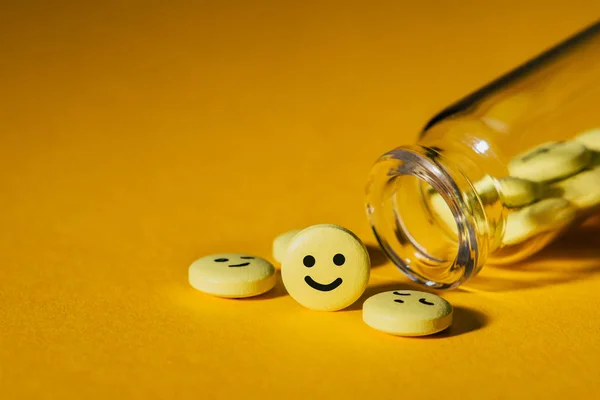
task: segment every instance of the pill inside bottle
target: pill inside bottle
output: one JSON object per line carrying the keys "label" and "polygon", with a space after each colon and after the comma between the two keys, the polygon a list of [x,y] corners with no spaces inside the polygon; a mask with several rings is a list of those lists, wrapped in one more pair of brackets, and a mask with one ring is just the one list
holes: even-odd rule
{"label": "pill inside bottle", "polygon": [[416,144],[396,148],[382,155],[373,166],[368,182],[366,206],[370,224],[381,247],[401,271],[413,280],[430,287],[446,289],[459,286],[477,274],[485,264],[510,264],[528,257],[600,209],[600,115],[597,111],[600,98],[600,24],[597,23],[440,112],[427,123]]}

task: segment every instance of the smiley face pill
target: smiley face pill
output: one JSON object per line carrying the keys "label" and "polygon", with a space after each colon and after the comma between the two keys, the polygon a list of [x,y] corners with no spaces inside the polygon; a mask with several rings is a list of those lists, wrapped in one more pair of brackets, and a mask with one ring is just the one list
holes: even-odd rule
{"label": "smiley face pill", "polygon": [[189,281],[192,287],[205,293],[220,297],[233,298],[242,298],[255,296],[265,293],[274,287],[276,282],[274,267],[267,261],[261,258],[242,254],[218,254],[197,259],[189,268]]}
{"label": "smiley face pill", "polygon": [[290,296],[306,308],[323,311],[334,311],[342,309],[354,303],[363,293],[368,283],[370,272],[370,262],[368,253],[362,242],[351,232],[337,225],[315,225],[303,230],[294,237],[287,249],[281,266],[283,282]]}
{"label": "smiley face pill", "polygon": [[369,298],[363,303],[363,321],[372,328],[394,335],[405,336],[423,336],[433,334],[441,331],[451,326],[453,315],[453,309],[450,303],[436,295],[420,291],[404,290],[397,290],[380,293]]}

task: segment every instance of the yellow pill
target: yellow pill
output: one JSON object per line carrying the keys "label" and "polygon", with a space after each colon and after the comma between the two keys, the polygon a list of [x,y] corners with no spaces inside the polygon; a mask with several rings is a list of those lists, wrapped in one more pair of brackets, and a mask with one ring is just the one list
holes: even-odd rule
{"label": "yellow pill", "polygon": [[537,182],[551,181],[561,179],[576,173],[587,167],[591,159],[591,153],[583,144],[573,141],[565,142],[550,142],[542,144],[525,153],[519,155],[512,160],[508,165],[510,174],[512,176]]}
{"label": "yellow pill", "polygon": [[[532,203],[541,197],[544,189],[545,184],[534,182],[528,180],[512,177],[505,177],[498,180],[496,185],[492,178],[488,176],[474,184],[475,190],[484,204],[490,204],[499,199],[506,206],[512,208],[521,207]],[[430,198],[430,204],[433,212],[452,233],[457,234],[457,225],[454,216],[449,207],[443,198],[439,193],[434,193]]]}
{"label": "yellow pill", "polygon": [[380,293],[369,298],[363,303],[363,319],[365,323],[374,329],[395,335],[404,336],[423,336],[433,334],[441,331],[451,326],[453,315],[453,309],[450,303],[436,295],[420,291],[404,290],[397,290]]}
{"label": "yellow pill", "polygon": [[567,179],[558,182],[553,186],[559,188],[562,192],[562,197],[569,201],[581,209],[589,208],[600,205],[600,166],[583,171]]}
{"label": "yellow pill", "polygon": [[538,227],[527,218],[527,214],[524,212],[516,211],[508,215],[504,235],[502,241],[503,245],[512,245],[520,243],[534,236],[538,233]]}
{"label": "yellow pill", "polygon": [[555,229],[561,228],[574,220],[576,216],[576,210],[569,201],[562,198],[548,198],[540,201],[532,205],[509,214],[507,220],[503,242],[504,245],[513,245],[524,241],[540,233]]}
{"label": "yellow pill", "polygon": [[363,293],[367,285],[370,273],[370,262],[368,253],[362,242],[351,231],[336,225],[315,225],[303,230],[294,237],[287,249],[281,266],[283,282],[290,296],[306,308],[323,311],[334,311],[342,309],[354,303]]}
{"label": "yellow pill", "polygon": [[189,281],[192,287],[200,291],[216,296],[230,298],[242,298],[255,296],[267,292],[275,286],[276,281],[274,268],[269,262],[262,258],[241,254],[218,254],[197,259],[189,268]]}
{"label": "yellow pill", "polygon": [[530,204],[541,197],[542,188],[541,184],[527,180],[513,177],[506,177],[498,180],[501,202],[508,207],[519,207]]}
{"label": "yellow pill", "polygon": [[474,184],[475,190],[479,195],[484,204],[488,204],[493,203],[498,197],[504,205],[511,208],[521,207],[535,201],[541,197],[543,190],[544,184],[514,177],[504,177],[496,180],[487,175],[486,178],[479,181]]}
{"label": "yellow pill", "polygon": [[281,263],[283,259],[285,252],[288,248],[289,244],[296,234],[302,230],[292,230],[281,234],[274,239],[273,244],[273,257],[277,262]]}
{"label": "yellow pill", "polygon": [[454,234],[457,234],[458,232],[457,224],[453,214],[450,208],[443,197],[439,193],[435,192],[430,198],[430,202],[431,208],[434,214],[443,224],[447,228]]}
{"label": "yellow pill", "polygon": [[480,197],[482,204],[490,204],[495,202],[499,199],[499,195],[497,187],[497,180],[490,175],[486,175],[484,178],[474,183],[474,187],[475,191]]}
{"label": "yellow pill", "polygon": [[584,132],[577,136],[574,140],[584,145],[588,149],[600,152],[600,128],[596,128]]}

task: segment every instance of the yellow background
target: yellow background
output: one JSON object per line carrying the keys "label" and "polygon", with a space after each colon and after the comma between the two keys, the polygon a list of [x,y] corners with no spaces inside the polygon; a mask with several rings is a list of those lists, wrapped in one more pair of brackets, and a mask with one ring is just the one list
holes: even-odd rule
{"label": "yellow background", "polygon": [[[561,241],[528,262],[503,271],[489,268],[469,289],[442,293],[456,308],[455,325],[445,334],[419,339],[397,338],[374,331],[361,321],[360,303],[345,312],[327,313],[306,311],[286,295],[280,281],[272,293],[251,300],[227,300],[205,296],[188,286],[186,272],[193,259],[212,253],[237,251],[270,257],[271,241],[279,232],[316,223],[338,223],[354,231],[369,244],[374,244],[363,209],[363,191],[370,166],[379,155],[397,145],[413,142],[426,120],[443,107],[593,21],[600,13],[599,1],[453,1],[325,2],[97,2],[4,2],[0,9],[0,399],[222,398],[530,398],[597,398],[600,387],[600,224],[591,222],[584,230]],[[414,288],[373,250],[375,264],[367,295],[389,288]]]}

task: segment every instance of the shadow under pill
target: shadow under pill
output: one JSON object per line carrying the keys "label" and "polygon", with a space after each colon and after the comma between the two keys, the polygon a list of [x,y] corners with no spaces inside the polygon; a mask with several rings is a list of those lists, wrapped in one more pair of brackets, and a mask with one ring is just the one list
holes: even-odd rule
{"label": "shadow under pill", "polygon": [[460,306],[453,307],[453,321],[451,326],[445,330],[432,335],[427,336],[413,337],[416,339],[437,339],[457,336],[481,329],[488,324],[488,317],[484,314],[476,310]]}

